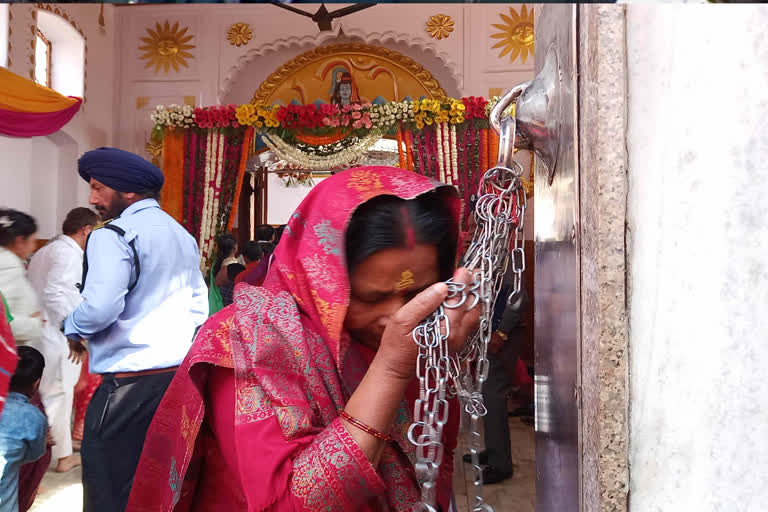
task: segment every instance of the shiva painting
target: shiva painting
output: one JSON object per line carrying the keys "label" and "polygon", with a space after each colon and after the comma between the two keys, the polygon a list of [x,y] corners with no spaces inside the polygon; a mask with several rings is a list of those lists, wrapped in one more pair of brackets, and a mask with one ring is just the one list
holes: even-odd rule
{"label": "shiva painting", "polygon": [[390,49],[359,43],[346,43],[318,47],[294,58],[280,67],[263,81],[251,101],[258,104],[280,103],[286,105],[295,102],[302,104],[321,102],[343,106],[355,103],[381,101],[401,101],[406,98],[417,99],[422,98],[437,99],[445,97],[445,92],[428,70],[408,57]]}

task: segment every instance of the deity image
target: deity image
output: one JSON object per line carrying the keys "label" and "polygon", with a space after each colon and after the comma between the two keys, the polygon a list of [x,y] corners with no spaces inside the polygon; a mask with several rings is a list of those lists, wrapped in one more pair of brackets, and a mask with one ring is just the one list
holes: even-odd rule
{"label": "deity image", "polygon": [[336,105],[343,106],[353,103],[359,103],[360,99],[358,94],[357,87],[350,73],[346,71],[334,71],[333,75],[334,83],[331,95],[331,103]]}

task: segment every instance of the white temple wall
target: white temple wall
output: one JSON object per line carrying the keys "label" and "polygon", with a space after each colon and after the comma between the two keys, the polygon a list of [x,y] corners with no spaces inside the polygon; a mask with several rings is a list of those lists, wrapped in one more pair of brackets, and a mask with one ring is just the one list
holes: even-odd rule
{"label": "white temple wall", "polygon": [[[59,10],[59,16],[82,31],[86,45],[84,74],[85,102],[75,117],[58,132],[46,137],[16,138],[0,136],[0,200],[0,205],[20,209],[36,217],[40,226],[39,237],[48,239],[58,233],[64,217],[69,210],[77,206],[88,206],[88,187],[77,175],[76,159],[83,152],[114,143],[115,126],[118,97],[115,93],[116,82],[114,6],[105,3],[103,11],[104,27],[99,22],[101,4],[51,4],[50,8]],[[35,65],[32,61],[36,4],[12,4],[10,8],[10,35],[9,70],[28,78]],[[56,72],[55,61],[52,71]]]}
{"label": "white temple wall", "polygon": [[629,109],[628,149],[629,153],[628,238],[630,305],[630,511],[753,511],[766,509],[765,476],[768,472],[768,323],[768,267],[765,260],[768,252],[768,89],[763,86],[768,80],[768,7],[753,5],[628,5],[627,14]]}

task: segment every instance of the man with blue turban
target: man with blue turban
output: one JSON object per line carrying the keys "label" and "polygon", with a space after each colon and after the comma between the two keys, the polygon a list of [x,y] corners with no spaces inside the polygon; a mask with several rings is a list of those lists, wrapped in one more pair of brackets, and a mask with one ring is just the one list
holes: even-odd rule
{"label": "man with blue turban", "polygon": [[90,354],[90,371],[102,375],[103,381],[95,393],[87,410],[81,451],[83,468],[84,512],[121,512],[125,509],[146,433],[156,409],[191,344],[195,331],[208,317],[207,289],[199,267],[200,259],[196,241],[183,227],[161,209],[157,201],[164,182],[162,171],[138,155],[115,148],[100,148],[83,154],[78,163],[78,173],[90,186],[90,202],[108,224],[92,232],[86,245],[83,276],[80,288],[84,301],[65,319],[62,329],[78,350],[86,349],[80,340],[86,340]]}

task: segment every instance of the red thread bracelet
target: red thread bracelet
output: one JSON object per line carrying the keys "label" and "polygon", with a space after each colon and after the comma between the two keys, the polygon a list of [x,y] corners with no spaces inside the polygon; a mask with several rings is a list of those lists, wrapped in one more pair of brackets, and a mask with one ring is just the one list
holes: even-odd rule
{"label": "red thread bracelet", "polygon": [[392,439],[391,435],[384,434],[377,430],[363,423],[355,418],[351,416],[342,409],[340,409],[339,412],[340,417],[342,418],[359,429],[377,438],[381,439],[385,441],[391,441]]}

